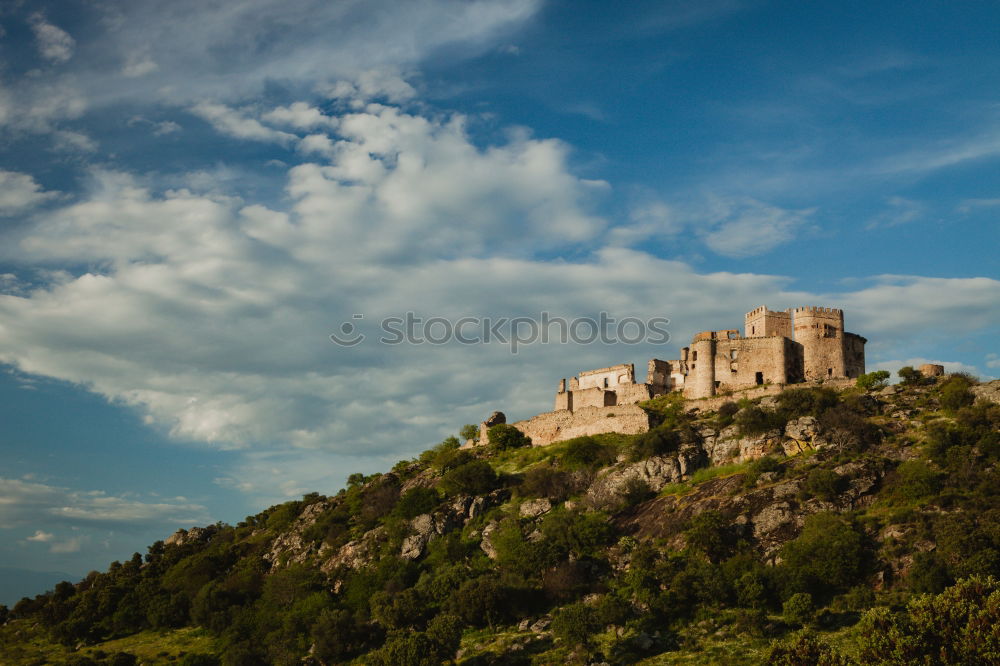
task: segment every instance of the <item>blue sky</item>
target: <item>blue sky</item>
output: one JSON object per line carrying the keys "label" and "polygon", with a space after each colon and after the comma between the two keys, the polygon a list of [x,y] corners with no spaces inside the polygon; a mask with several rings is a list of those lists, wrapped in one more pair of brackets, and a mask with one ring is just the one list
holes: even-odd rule
{"label": "blue sky", "polygon": [[[932,361],[987,377],[999,375],[1000,279],[996,254],[1000,208],[1000,47],[995,32],[1000,10],[994,3],[637,2],[633,3],[426,0],[409,3],[252,0],[235,4],[138,2],[12,2],[0,9],[0,555],[0,567],[82,574],[128,556],[179,527],[241,518],[309,491],[336,492],[349,473],[382,471],[499,408],[518,419],[548,409],[558,379],[591,367],[672,357],[696,330],[739,326],[747,309],[819,304],[845,308],[848,329],[869,337],[868,369]],[[673,340],[669,345],[534,344],[513,355],[503,344],[385,345],[376,342],[379,319],[409,311],[428,317],[565,316],[668,317]],[[337,347],[327,337],[349,320],[370,337],[354,348]]]}

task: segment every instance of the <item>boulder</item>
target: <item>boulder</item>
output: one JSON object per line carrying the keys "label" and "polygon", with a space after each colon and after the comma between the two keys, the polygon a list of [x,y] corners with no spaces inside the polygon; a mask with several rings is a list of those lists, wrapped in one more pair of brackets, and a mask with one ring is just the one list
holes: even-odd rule
{"label": "boulder", "polygon": [[444,531],[435,524],[434,517],[430,514],[422,514],[412,520],[410,526],[413,533],[405,538],[402,544],[400,555],[403,559],[416,559],[420,557],[429,541]]}
{"label": "boulder", "polygon": [[1000,404],[1000,380],[996,380],[971,387],[970,391],[978,398]]}
{"label": "boulder", "polygon": [[491,534],[496,531],[499,525],[496,521],[492,521],[485,526],[482,531],[482,535],[480,545],[481,550],[491,559],[496,559],[497,555],[497,552],[490,539]]}
{"label": "boulder", "polygon": [[534,518],[549,512],[552,507],[550,500],[542,497],[541,499],[529,500],[522,503],[519,510],[521,517]]}

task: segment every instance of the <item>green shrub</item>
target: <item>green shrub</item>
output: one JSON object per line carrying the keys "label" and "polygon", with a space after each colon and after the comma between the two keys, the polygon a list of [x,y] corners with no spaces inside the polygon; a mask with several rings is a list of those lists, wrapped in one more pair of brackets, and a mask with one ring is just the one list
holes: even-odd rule
{"label": "green shrub", "polygon": [[612,447],[604,445],[592,437],[585,436],[569,440],[563,444],[564,450],[559,459],[560,463],[569,469],[598,468],[612,464],[615,460],[615,451]]}
{"label": "green shrub", "polygon": [[975,402],[975,397],[969,389],[976,383],[975,378],[963,373],[950,374],[943,382],[938,383],[939,400],[942,408],[951,411],[956,411],[963,407],[970,406]]}
{"label": "green shrub", "polygon": [[882,434],[879,428],[861,414],[843,405],[839,405],[823,412],[818,419],[818,424],[823,438],[827,440],[835,450],[842,452],[857,453],[865,450],[875,445],[881,440]]}
{"label": "green shrub", "polygon": [[488,462],[481,460],[474,460],[452,469],[443,476],[439,485],[443,492],[447,495],[478,495],[486,493],[497,487],[498,483],[498,476]]}
{"label": "green shrub", "polygon": [[891,376],[889,372],[884,370],[880,370],[860,375],[857,379],[856,386],[868,391],[883,388],[888,385],[888,380]]}
{"label": "green shrub", "polygon": [[942,557],[934,551],[916,553],[906,579],[908,587],[915,593],[920,594],[930,593],[935,594],[939,593],[954,582]]}
{"label": "green shrub", "polygon": [[422,514],[429,513],[435,509],[440,501],[437,491],[432,488],[414,487],[402,494],[395,508],[394,514],[402,518],[411,519]]}
{"label": "green shrub", "polygon": [[450,611],[466,623],[475,627],[493,626],[507,617],[510,598],[509,591],[494,577],[490,575],[486,575],[466,581],[450,598],[448,604]]}
{"label": "green shrub", "polygon": [[1000,643],[1000,585],[995,578],[974,577],[961,581],[937,595],[922,595],[909,600],[905,613],[893,613],[889,608],[874,608],[866,613],[859,624],[858,641],[860,663],[923,664],[995,664]]}
{"label": "green shrub", "polygon": [[[767,656],[766,663],[770,666],[847,666],[852,663],[849,659],[839,654],[827,644],[818,640],[811,632],[798,633],[790,642],[777,644],[773,646]],[[875,663],[883,664],[888,662],[880,661]]]}
{"label": "green shrub", "polygon": [[602,628],[597,612],[593,607],[582,603],[575,603],[562,607],[555,615],[552,622],[552,632],[557,639],[572,646],[583,645],[589,645],[594,634]]}
{"label": "green shrub", "polygon": [[519,447],[531,446],[531,439],[515,427],[508,424],[498,424],[489,428],[487,432],[489,443],[492,449],[497,452]]}
{"label": "green shrub", "polygon": [[901,380],[901,384],[905,386],[916,386],[924,383],[925,378],[920,371],[915,369],[911,366],[904,366],[898,370],[897,374]]}
{"label": "green shrub", "polygon": [[940,479],[941,475],[921,460],[910,460],[901,463],[897,469],[897,478],[893,488],[894,494],[905,500],[917,500],[935,495],[939,492],[941,486]]}
{"label": "green shrub", "polygon": [[548,544],[557,550],[562,557],[572,556],[578,559],[595,555],[599,549],[609,543],[614,534],[614,529],[603,513],[582,513],[575,511],[556,510],[552,512],[543,520],[540,529]]}
{"label": "green shrub", "polygon": [[455,437],[449,437],[433,448],[423,452],[419,457],[419,461],[432,466],[440,471],[445,472],[472,459],[472,453],[466,450],[459,450],[460,443]]}
{"label": "green shrub", "polygon": [[807,625],[811,623],[815,616],[815,609],[812,597],[809,593],[801,592],[792,595],[789,599],[784,602],[782,609],[782,613],[785,620],[788,624],[799,627]]}
{"label": "green shrub", "polygon": [[467,424],[462,426],[459,432],[459,437],[461,441],[473,440],[477,440],[479,436],[480,427],[474,424]]}
{"label": "green shrub", "polygon": [[719,562],[730,554],[735,541],[731,532],[731,521],[727,520],[718,511],[708,510],[695,515],[690,521],[684,533],[687,546],[690,550],[702,554],[712,562]]}
{"label": "green shrub", "polygon": [[741,436],[749,437],[763,435],[773,430],[783,428],[787,419],[775,412],[765,410],[756,405],[751,405],[742,409],[736,416],[735,420]]}
{"label": "green shrub", "polygon": [[670,426],[660,425],[646,432],[635,436],[627,448],[627,456],[630,461],[635,462],[649,458],[653,456],[664,455],[676,452],[680,446],[681,440],[680,433]]}
{"label": "green shrub", "polygon": [[802,486],[802,493],[803,497],[816,497],[825,501],[832,501],[842,492],[844,484],[844,478],[832,470],[824,469],[814,469],[809,472]]}
{"label": "green shrub", "polygon": [[819,513],[808,517],[802,532],[797,538],[785,544],[780,552],[782,560],[781,572],[788,596],[798,592],[807,592],[820,597],[846,590],[853,586],[865,571],[868,555],[863,537],[853,524],[835,513]]}
{"label": "green shrub", "polygon": [[812,388],[790,389],[786,390],[775,396],[776,410],[779,414],[783,424],[789,420],[808,415],[818,417],[825,411],[839,405],[839,396],[837,392],[829,388],[821,387],[810,387]]}
{"label": "green shrub", "polygon": [[578,485],[571,474],[563,470],[547,465],[541,464],[527,470],[524,474],[518,489],[518,494],[523,497],[531,497],[546,498],[560,503],[579,490]]}
{"label": "green shrub", "polygon": [[752,487],[755,485],[762,474],[771,473],[777,473],[780,475],[784,470],[783,466],[774,458],[770,456],[765,456],[754,461],[750,464],[744,477],[744,487]]}

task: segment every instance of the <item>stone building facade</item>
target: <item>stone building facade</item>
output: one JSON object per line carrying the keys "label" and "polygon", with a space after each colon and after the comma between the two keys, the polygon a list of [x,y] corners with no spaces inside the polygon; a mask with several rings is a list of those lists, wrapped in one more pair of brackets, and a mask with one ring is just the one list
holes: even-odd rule
{"label": "stone building facade", "polygon": [[843,310],[824,307],[802,307],[779,311],[771,311],[762,306],[746,313],[743,334],[737,329],[701,332],[695,335],[690,345],[681,349],[680,359],[664,361],[655,358],[648,362],[646,383],[636,384],[633,365],[621,365],[584,372],[568,381],[561,380],[555,402],[555,410],[575,410],[582,407],[604,407],[637,403],[671,391],[682,391],[687,398],[704,398],[730,391],[768,384],[781,385],[842,378],[855,378],[864,373],[865,364],[864,353],[865,338],[844,330]]}
{"label": "stone building facade", "polygon": [[[674,391],[682,392],[685,398],[702,399],[731,392],[774,387],[777,391],[786,384],[853,379],[865,373],[864,337],[845,331],[843,310],[825,307],[800,307],[774,312],[763,305],[745,314],[743,334],[739,329],[700,332],[694,336],[690,345],[681,349],[679,360],[652,359],[648,362],[645,383],[637,383],[633,364],[623,364],[582,372],[569,380],[561,379],[555,398],[554,410],[513,424],[532,438],[536,446],[575,437],[609,432],[634,433],[647,431],[650,426],[649,416],[637,404]],[[479,442],[486,443],[484,427]]]}

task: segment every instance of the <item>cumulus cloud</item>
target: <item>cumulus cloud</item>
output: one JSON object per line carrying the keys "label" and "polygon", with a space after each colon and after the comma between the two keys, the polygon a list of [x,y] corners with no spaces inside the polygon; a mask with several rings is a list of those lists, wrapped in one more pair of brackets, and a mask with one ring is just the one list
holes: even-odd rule
{"label": "cumulus cloud", "polygon": [[210,123],[215,129],[221,133],[234,138],[276,143],[283,145],[287,145],[296,139],[295,135],[266,127],[257,120],[224,105],[204,102],[192,107],[191,112]]}
{"label": "cumulus cloud", "polygon": [[335,129],[337,125],[337,118],[325,115],[316,107],[304,102],[296,102],[290,105],[278,107],[264,114],[262,119],[272,124],[281,124],[301,130],[322,129]]}
{"label": "cumulus cloud", "polygon": [[[352,80],[350,96],[397,102],[412,98],[415,90],[397,74],[408,69],[443,46],[457,46],[472,53],[490,49],[505,31],[536,14],[541,0],[421,0],[405,3],[377,0],[362,3],[307,0],[292,5],[276,0],[255,0],[221,5],[193,0],[176,0],[168,4],[152,0],[136,0],[126,3],[95,3],[82,7],[79,21],[88,31],[77,36],[89,58],[73,58],[76,40],[39,13],[24,16],[33,29],[41,56],[61,67],[7,82],[9,97],[0,87],[0,123],[30,132],[48,132],[56,122],[77,117],[81,108],[103,109],[154,104],[188,107],[209,98],[229,105],[260,93],[271,82],[299,90],[331,90],[337,81]],[[69,90],[73,105],[61,100],[53,93]]]}
{"label": "cumulus cloud", "polygon": [[[143,526],[148,523],[179,524],[205,522],[209,519],[205,508],[197,504],[141,501],[137,499],[113,496],[100,491],[81,491],[30,481],[0,477],[0,529],[40,523],[76,526]],[[56,539],[52,534],[39,529],[27,540],[48,543]]]}
{"label": "cumulus cloud", "polygon": [[0,216],[6,216],[20,213],[35,207],[41,203],[56,196],[56,193],[44,191],[31,175],[12,171],[0,170]]}
{"label": "cumulus cloud", "polygon": [[[61,264],[90,267],[56,273],[30,291],[0,294],[0,361],[26,372],[69,380],[135,409],[177,437],[245,449],[236,468],[221,473],[216,483],[274,501],[313,487],[335,488],[350,471],[382,469],[500,408],[512,418],[528,417],[549,402],[557,380],[589,367],[673,357],[696,330],[737,327],[745,310],[762,302],[776,308],[812,304],[841,305],[850,311],[851,331],[903,341],[920,339],[933,322],[974,331],[1000,322],[1000,281],[881,276],[852,291],[822,295],[797,292],[783,276],[696,272],[691,266],[606,242],[606,221],[594,212],[608,185],[585,181],[571,172],[567,145],[514,133],[507,142],[483,147],[470,141],[462,115],[428,118],[383,104],[368,104],[313,129],[315,160],[287,168],[287,205],[280,208],[196,188],[159,190],[128,174],[94,170],[89,188],[79,199],[38,216],[35,224],[8,235],[0,256],[24,269]],[[670,345],[526,345],[515,359],[506,344],[380,345],[380,319],[411,311],[424,318],[540,316],[543,311],[562,316],[670,317]],[[52,500],[41,505],[53,521],[123,520],[144,512],[169,516],[184,503],[141,502],[77,492],[74,503]],[[803,225],[810,211],[789,211],[755,201],[723,202],[710,218],[716,232],[758,220],[763,231]],[[337,347],[327,337],[348,320],[369,338],[356,348]],[[634,221],[661,227],[674,223],[672,209],[649,208]],[[763,247],[752,239],[723,247],[732,252]],[[309,107],[290,105],[294,117],[318,120]]]}
{"label": "cumulus cloud", "polygon": [[46,59],[55,63],[62,63],[67,61],[72,57],[75,46],[75,41],[70,35],[60,28],[48,22],[42,14],[36,13],[31,16],[29,20],[36,39],[36,44],[41,55]]}

